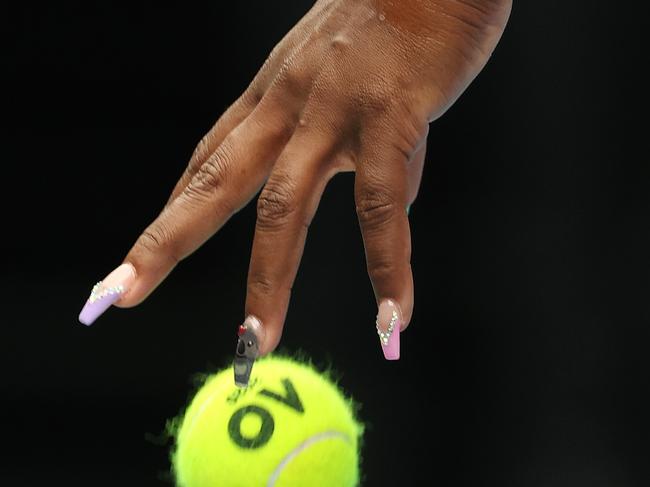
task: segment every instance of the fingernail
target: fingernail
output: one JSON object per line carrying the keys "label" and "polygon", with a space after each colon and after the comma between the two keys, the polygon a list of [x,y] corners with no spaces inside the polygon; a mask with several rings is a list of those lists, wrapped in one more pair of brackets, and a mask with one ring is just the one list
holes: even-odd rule
{"label": "fingernail", "polygon": [[238,333],[238,339],[233,366],[235,384],[240,387],[247,387],[254,363],[259,354],[260,347],[264,337],[264,331],[261,323],[256,317],[249,315],[245,320],[243,324],[239,326]]}
{"label": "fingernail", "polygon": [[406,213],[408,217],[410,215],[410,211],[411,205],[407,205],[406,208]]}
{"label": "fingernail", "polygon": [[136,277],[136,273],[135,268],[130,264],[126,263],[119,266],[106,276],[104,280],[98,282],[93,288],[89,297],[79,315],[79,321],[86,325],[90,325],[112,305],[119,300],[132,284]]}
{"label": "fingernail", "polygon": [[389,299],[385,299],[380,302],[376,323],[377,331],[379,338],[382,351],[386,360],[398,360],[400,357],[400,333],[402,321],[402,317],[401,312],[397,303]]}

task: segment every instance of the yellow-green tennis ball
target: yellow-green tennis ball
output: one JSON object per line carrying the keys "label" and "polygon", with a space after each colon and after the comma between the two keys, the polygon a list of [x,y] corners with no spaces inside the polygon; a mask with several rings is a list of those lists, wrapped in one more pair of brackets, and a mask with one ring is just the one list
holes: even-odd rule
{"label": "yellow-green tennis ball", "polygon": [[248,388],[239,388],[234,384],[232,368],[228,368],[209,378],[195,396],[187,410],[176,433],[176,448],[172,456],[173,467],[178,485],[182,487],[310,487],[314,486],[349,487],[357,485],[359,480],[359,442],[363,429],[354,416],[352,404],[330,380],[309,365],[288,358],[268,357],[255,362]]}

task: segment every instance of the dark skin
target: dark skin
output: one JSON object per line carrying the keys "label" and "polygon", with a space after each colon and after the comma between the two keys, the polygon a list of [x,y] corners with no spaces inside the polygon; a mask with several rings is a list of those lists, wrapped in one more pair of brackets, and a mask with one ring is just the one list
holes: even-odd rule
{"label": "dark skin", "polygon": [[116,305],[126,307],[137,305],[169,274],[176,264],[196,250],[261,190],[257,205],[257,222],[250,264],[245,314],[257,316],[263,325],[259,332],[261,355],[272,351],[280,340],[292,288],[311,221],[328,181],[339,172],[354,171],[356,207],[365,246],[368,271],[378,304],[387,297],[397,302],[402,313],[401,328],[407,327],[413,311],[413,282],[410,261],[411,246],[409,224],[405,208],[415,200],[421,180],[429,124],[444,114],[486,64],[503,32],[511,9],[511,0],[319,0],[298,24],[279,43],[248,88],[220,118],[197,147],[161,214],[140,236],[124,261],[133,265],[138,277]]}

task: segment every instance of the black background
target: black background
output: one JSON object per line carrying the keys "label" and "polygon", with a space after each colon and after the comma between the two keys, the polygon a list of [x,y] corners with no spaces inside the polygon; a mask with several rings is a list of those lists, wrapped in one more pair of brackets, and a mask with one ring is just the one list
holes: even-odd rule
{"label": "black background", "polygon": [[[640,45],[639,14],[608,2],[516,1],[508,27],[488,66],[447,114],[432,125],[422,189],[411,213],[416,306],[411,326],[402,336],[402,361],[389,364],[382,359],[374,327],[375,306],[354,211],[352,174],[337,176],[329,186],[311,229],[280,349],[286,352],[304,351],[322,366],[332,365],[341,375],[341,386],[363,405],[360,416],[368,425],[363,454],[364,485],[630,486],[648,485],[648,422],[650,283],[650,173],[646,157],[633,155],[636,66],[646,62],[630,49]],[[192,374],[228,364],[234,351],[236,327],[242,319],[247,268],[255,219],[254,203],[248,206],[194,256],[183,263],[143,305],[131,310],[112,310],[89,329],[75,320],[92,284],[118,264],[141,230],[157,215],[199,138],[248,84],[275,43],[306,12],[310,2],[212,2],[157,3],[2,4],[3,51],[2,240],[0,375],[3,444],[0,479],[4,485],[167,485],[168,447],[161,436],[166,420],[179,413],[192,389]]]}

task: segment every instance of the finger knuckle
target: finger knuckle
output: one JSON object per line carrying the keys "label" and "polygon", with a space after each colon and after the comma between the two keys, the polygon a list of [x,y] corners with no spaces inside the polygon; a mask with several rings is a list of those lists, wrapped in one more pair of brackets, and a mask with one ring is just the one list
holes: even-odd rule
{"label": "finger knuckle", "polygon": [[310,78],[308,68],[299,66],[291,60],[287,60],[283,66],[278,78],[279,84],[281,84],[284,92],[293,97],[299,98],[303,96],[310,85]]}
{"label": "finger knuckle", "polygon": [[361,226],[365,229],[372,229],[383,225],[390,221],[395,215],[397,207],[397,203],[386,191],[378,190],[366,190],[357,198],[356,209]]}
{"label": "finger knuckle", "polygon": [[289,177],[283,176],[277,176],[270,179],[261,193],[258,199],[257,206],[257,225],[264,230],[270,230],[284,227],[297,212],[298,206],[296,191],[295,186]]}
{"label": "finger knuckle", "polygon": [[273,65],[278,63],[278,60],[284,59],[284,55],[285,47],[283,43],[280,43],[275,45],[269,54],[262,67],[262,70],[270,69]]}
{"label": "finger knuckle", "polygon": [[231,164],[232,157],[229,150],[227,144],[223,144],[220,148],[218,152],[214,154],[200,166],[198,170],[186,188],[185,192],[191,197],[205,198],[210,196],[226,187],[230,178]]}
{"label": "finger knuckle", "polygon": [[350,35],[342,33],[337,33],[329,39],[329,50],[336,52],[339,56],[350,50],[353,44],[353,42]]}
{"label": "finger knuckle", "polygon": [[376,258],[368,260],[367,265],[367,271],[372,282],[387,282],[395,276],[397,272],[397,267],[395,263],[385,258],[377,257]]}
{"label": "finger knuckle", "polygon": [[275,286],[272,280],[264,273],[259,272],[255,272],[250,275],[248,285],[248,292],[256,295],[257,296],[268,296],[272,295]]}
{"label": "finger knuckle", "polygon": [[263,98],[265,93],[265,90],[261,82],[255,83],[257,84],[252,84],[242,96],[243,101],[242,101],[245,105],[249,106],[252,111],[255,107],[259,104]]}
{"label": "finger knuckle", "polygon": [[359,112],[369,117],[376,117],[390,112],[399,98],[399,94],[395,90],[391,88],[388,82],[376,82],[362,87],[354,98]]}
{"label": "finger knuckle", "polygon": [[237,100],[229,107],[229,110],[233,110],[239,112],[249,113],[255,109],[264,96],[266,90],[265,81],[259,72],[253,79]]}
{"label": "finger knuckle", "polygon": [[199,164],[204,161],[209,157],[209,152],[211,136],[210,132],[202,137],[196,146],[192,154],[190,165],[195,165]]}
{"label": "finger knuckle", "polygon": [[145,229],[138,240],[138,245],[148,253],[155,254],[159,256],[163,256],[175,263],[181,259],[175,249],[174,242],[175,241],[173,233],[167,225],[157,222]]}

